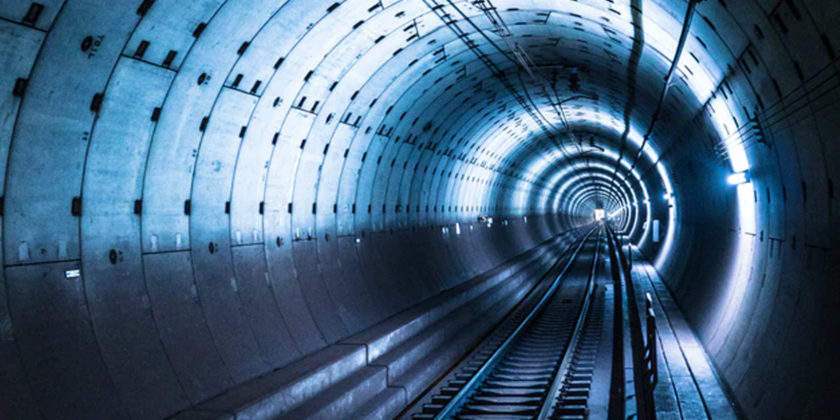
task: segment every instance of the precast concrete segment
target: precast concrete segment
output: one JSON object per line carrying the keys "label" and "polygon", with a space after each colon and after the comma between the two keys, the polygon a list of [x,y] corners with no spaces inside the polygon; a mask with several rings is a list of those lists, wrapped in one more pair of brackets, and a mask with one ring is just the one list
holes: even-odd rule
{"label": "precast concrete segment", "polygon": [[[837,319],[836,244],[840,236],[833,207],[837,193],[838,70],[840,5],[812,0],[699,2],[656,129],[635,161],[676,48],[686,1],[498,0],[491,2],[531,64],[525,69],[479,6],[464,0],[441,3],[466,31],[461,36],[422,0],[303,1],[42,0],[0,2],[0,159],[3,274],[0,278],[0,416],[155,418],[172,414],[334,344],[484,272],[553,236],[590,221],[595,201],[638,206],[619,214],[641,251],[651,258],[747,416],[821,417],[835,411],[838,367],[829,356],[838,344],[824,332]],[[572,164],[576,173],[598,172],[589,163],[618,161],[619,173],[634,163],[639,175],[574,196],[550,181]],[[728,186],[725,177],[748,166],[750,183]],[[517,83],[513,93],[487,65],[487,59]],[[547,96],[529,71],[550,82],[553,92]],[[668,240],[651,241],[654,219]],[[550,136],[520,104],[535,108]],[[565,151],[592,150],[581,163]],[[392,407],[395,396],[382,393],[383,406]],[[606,190],[635,192],[608,199]]]}

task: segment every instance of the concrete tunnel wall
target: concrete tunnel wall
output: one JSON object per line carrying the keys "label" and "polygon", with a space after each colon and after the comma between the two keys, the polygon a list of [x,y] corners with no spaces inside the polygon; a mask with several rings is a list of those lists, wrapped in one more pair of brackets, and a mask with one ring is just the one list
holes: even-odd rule
{"label": "concrete tunnel wall", "polygon": [[[589,222],[592,210],[604,203],[653,261],[692,323],[744,413],[751,418],[819,416],[836,410],[837,364],[832,362],[838,295],[833,206],[838,131],[836,46],[840,44],[840,8],[833,2],[796,0],[699,2],[663,115],[649,139],[644,136],[673,56],[687,1],[495,1],[513,37],[551,77],[556,98],[543,97],[537,82],[509,76],[518,69],[482,30],[493,29],[480,10],[466,3],[407,1],[78,1],[0,2],[0,79],[0,153],[4,177],[2,197],[3,284],[0,293],[0,416],[154,418],[169,415],[339,340],[488,269],[558,233]],[[725,184],[737,152],[749,160],[750,182],[737,187]],[[457,20],[472,16],[477,27],[445,25],[430,4]],[[574,99],[558,117],[552,102],[582,93],[598,99]],[[660,221],[665,240],[652,240],[652,220]]]}

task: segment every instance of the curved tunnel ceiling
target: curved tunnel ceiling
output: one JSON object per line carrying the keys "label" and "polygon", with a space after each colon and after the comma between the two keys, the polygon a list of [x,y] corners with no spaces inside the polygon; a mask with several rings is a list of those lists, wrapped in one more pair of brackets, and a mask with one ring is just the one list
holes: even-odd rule
{"label": "curved tunnel ceiling", "polygon": [[561,232],[591,223],[595,209],[603,208],[627,238],[652,261],[692,323],[744,413],[753,418],[820,415],[830,411],[833,340],[818,340],[839,294],[831,273],[837,268],[833,178],[837,180],[837,47],[840,43],[840,6],[826,1],[504,0],[327,0],[141,0],[109,2],[44,0],[0,3],[0,47],[3,57],[0,144],[5,179],[2,197],[4,282],[0,299],[2,386],[16,403],[0,407],[7,414],[36,411],[44,417],[85,416],[95,407],[107,416],[164,417],[268,371],[290,363],[487,270]]}

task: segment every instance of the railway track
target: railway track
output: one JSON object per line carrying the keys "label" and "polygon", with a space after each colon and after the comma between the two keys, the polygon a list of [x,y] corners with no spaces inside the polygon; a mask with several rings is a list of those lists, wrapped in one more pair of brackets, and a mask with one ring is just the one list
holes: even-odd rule
{"label": "railway track", "polygon": [[469,419],[502,418],[510,419],[555,418],[565,419],[585,418],[602,332],[603,319],[609,308],[604,303],[604,287],[597,285],[598,265],[607,252],[600,251],[606,239],[604,229],[600,227],[590,232],[577,246],[555,278],[533,292],[508,318],[469,355],[412,407],[403,418],[420,419]]}

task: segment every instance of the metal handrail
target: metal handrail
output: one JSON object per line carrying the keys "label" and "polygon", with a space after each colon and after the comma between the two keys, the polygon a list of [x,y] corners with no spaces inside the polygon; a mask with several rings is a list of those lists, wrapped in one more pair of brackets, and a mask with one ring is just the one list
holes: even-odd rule
{"label": "metal handrail", "polygon": [[[631,271],[632,255],[632,249],[628,240],[627,256],[619,248],[618,252],[623,271],[623,276],[627,286],[628,300],[628,310],[632,315],[630,320],[631,338],[633,342],[634,370],[635,383],[637,394],[637,415],[639,419],[656,419],[654,389],[658,381],[658,368],[657,355],[658,351],[656,341],[656,320],[651,293],[645,293],[645,308],[643,313],[641,308],[635,310],[636,304]],[[641,321],[646,325],[642,331]],[[618,240],[616,235],[614,240]]]}
{"label": "metal handrail", "polygon": [[652,298],[650,293],[646,293],[646,329],[645,360],[645,366],[646,370],[645,375],[647,379],[646,385],[649,387],[649,391],[652,397],[653,390],[658,382],[657,342],[656,341],[657,332],[656,327],[656,319],[652,304]]}

